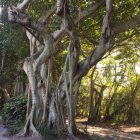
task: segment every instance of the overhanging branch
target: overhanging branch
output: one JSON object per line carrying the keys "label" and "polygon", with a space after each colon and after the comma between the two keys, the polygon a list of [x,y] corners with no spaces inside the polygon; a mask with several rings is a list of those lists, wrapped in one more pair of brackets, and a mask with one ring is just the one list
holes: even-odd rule
{"label": "overhanging branch", "polygon": [[9,7],[8,10],[8,20],[13,23],[17,23],[23,26],[25,26],[34,30],[41,33],[45,32],[45,27],[42,23],[35,21],[24,12],[15,7]]}
{"label": "overhanging branch", "polygon": [[76,24],[82,20],[84,20],[84,19],[92,14],[98,10],[105,2],[105,0],[99,0],[98,2],[89,6],[79,13],[79,15],[75,18],[74,23]]}
{"label": "overhanging branch", "polygon": [[112,29],[114,32],[114,34],[118,34],[119,33],[124,32],[137,26],[140,26],[140,12],[139,14],[135,16],[135,17],[128,21],[121,23],[115,24],[117,25],[112,25]]}
{"label": "overhanging branch", "polygon": [[31,4],[32,0],[24,0],[23,2],[17,5],[17,8],[22,11],[26,10],[30,2]]}

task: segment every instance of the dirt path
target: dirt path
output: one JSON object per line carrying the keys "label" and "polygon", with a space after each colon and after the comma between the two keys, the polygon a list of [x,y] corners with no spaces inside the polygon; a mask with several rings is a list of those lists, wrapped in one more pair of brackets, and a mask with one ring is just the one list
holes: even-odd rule
{"label": "dirt path", "polygon": [[83,125],[82,123],[78,123],[78,127],[79,127],[81,131],[87,132],[87,135],[88,133],[91,137],[91,139],[96,140],[140,140],[140,135],[138,135],[122,132],[113,130],[105,128],[93,126],[87,125]]}
{"label": "dirt path", "polygon": [[10,140],[6,137],[8,134],[9,133],[7,128],[5,127],[4,122],[2,119],[1,115],[0,118],[0,140]]}

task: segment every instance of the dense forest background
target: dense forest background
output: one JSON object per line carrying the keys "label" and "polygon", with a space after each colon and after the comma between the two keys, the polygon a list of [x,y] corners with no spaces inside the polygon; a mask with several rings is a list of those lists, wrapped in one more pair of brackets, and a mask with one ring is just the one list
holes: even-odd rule
{"label": "dense forest background", "polygon": [[[98,58],[97,62],[87,67],[80,78],[80,85],[79,90],[73,98],[77,99],[75,107],[75,118],[86,118],[89,123],[93,124],[101,122],[130,123],[140,123],[140,27],[139,29],[140,21],[139,10],[140,4],[139,0],[113,0],[113,9],[111,13],[111,17],[109,19],[110,24],[106,26],[113,28],[115,35],[115,43],[104,53],[102,57]],[[17,22],[12,24],[8,20],[7,8],[13,5],[15,6],[23,1],[15,0],[1,0],[0,5],[2,9],[0,16],[0,19],[3,25],[0,29],[0,109],[1,115],[5,120],[9,121],[13,119],[18,120],[18,122],[22,124],[26,120],[31,109],[31,93],[27,76],[23,69],[24,60],[31,55],[31,43],[26,34],[27,27],[30,29],[35,36],[37,40],[43,40],[31,27],[22,25]],[[78,62],[80,64],[87,58],[91,59],[95,51],[98,57],[97,49],[96,49],[101,42],[103,35],[103,20],[106,14],[106,6],[101,1],[91,0],[71,0],[69,3],[69,9],[71,18],[75,21],[75,29],[76,35],[79,39],[80,46]],[[65,65],[69,48],[68,50],[69,42],[69,37],[65,35],[59,42],[55,48],[55,50],[49,59],[44,63],[48,66],[46,67],[47,76],[50,75],[48,82],[52,85],[50,90],[56,87]],[[38,21],[45,10],[51,12],[49,19],[45,24],[46,30],[50,33],[60,29],[61,25],[61,15],[56,17],[54,5],[55,7],[57,1],[51,0],[34,0],[26,12],[36,21]],[[68,109],[64,100],[64,113],[67,120],[68,117]],[[51,95],[47,95],[49,99],[52,99]],[[67,71],[69,72],[70,67],[66,67]],[[95,5],[98,8],[92,9]],[[47,71],[52,71],[49,75]],[[75,89],[76,85],[72,88]]]}

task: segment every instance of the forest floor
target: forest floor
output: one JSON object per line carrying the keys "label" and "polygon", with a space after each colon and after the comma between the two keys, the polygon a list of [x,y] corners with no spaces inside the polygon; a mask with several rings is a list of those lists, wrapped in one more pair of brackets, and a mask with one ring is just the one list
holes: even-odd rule
{"label": "forest floor", "polygon": [[[114,124],[100,123],[102,124],[90,125],[85,122],[87,121],[81,120],[77,120],[77,125],[80,131],[83,132],[84,132],[84,138],[82,138],[82,134],[79,138],[79,140],[140,140],[140,125],[128,124],[120,124],[118,125]],[[33,137],[24,138],[20,138],[16,136],[10,136],[10,132],[8,128],[5,127],[4,123],[0,118],[0,140],[37,140],[37,138]],[[62,140],[71,140],[70,139],[65,139],[67,138],[63,139],[59,139]],[[54,140],[52,139],[47,139],[50,140]],[[87,138],[86,136],[87,134]],[[58,138],[56,139],[58,140]]]}
{"label": "forest floor", "polygon": [[140,140],[140,124],[126,124],[104,123],[92,124],[88,124],[86,119],[77,119],[77,123],[79,130],[90,136],[90,139],[93,140]]}
{"label": "forest floor", "polygon": [[[139,135],[137,134],[131,134],[135,131],[130,131],[133,129],[138,129],[140,130],[140,127],[127,125],[120,125],[120,128],[112,128],[112,126],[107,125],[109,126],[104,127],[102,123],[101,125],[99,124],[94,126],[90,125],[88,125],[78,124],[79,128],[82,132],[87,133],[87,135],[89,135],[91,140],[97,140],[95,139],[100,140],[140,140],[140,131],[139,132],[137,131],[139,134]],[[127,127],[131,126],[130,127],[130,128]],[[122,130],[121,128],[122,126]]]}
{"label": "forest floor", "polygon": [[[26,138],[20,137],[15,136],[17,135],[11,136],[11,130],[8,130],[10,129],[6,127],[5,123],[0,115],[0,140],[40,140],[38,138],[34,137],[31,138],[31,137]],[[14,127],[13,129],[15,129]]]}

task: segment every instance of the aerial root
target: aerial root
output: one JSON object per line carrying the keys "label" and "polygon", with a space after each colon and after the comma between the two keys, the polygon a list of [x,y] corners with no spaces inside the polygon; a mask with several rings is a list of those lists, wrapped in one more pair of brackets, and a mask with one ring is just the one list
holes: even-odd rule
{"label": "aerial root", "polygon": [[41,134],[37,131],[33,123],[31,118],[29,118],[26,123],[25,127],[24,127],[23,131],[22,131],[15,136],[20,137],[28,137],[26,136],[35,137],[42,138]]}
{"label": "aerial root", "polygon": [[73,132],[70,130],[68,130],[69,136],[71,140],[78,140],[78,138],[74,136]]}

